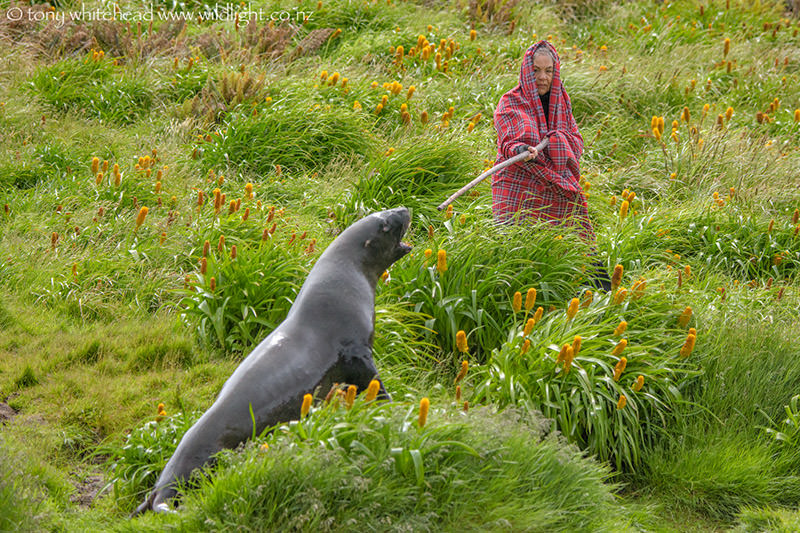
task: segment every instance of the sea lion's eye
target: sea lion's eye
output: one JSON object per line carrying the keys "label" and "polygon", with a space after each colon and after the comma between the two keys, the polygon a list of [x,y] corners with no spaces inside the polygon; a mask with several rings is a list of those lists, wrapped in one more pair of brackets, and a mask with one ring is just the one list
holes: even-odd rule
{"label": "sea lion's eye", "polygon": [[388,232],[390,230],[390,226],[388,224],[384,224],[382,228],[383,233],[384,232]]}

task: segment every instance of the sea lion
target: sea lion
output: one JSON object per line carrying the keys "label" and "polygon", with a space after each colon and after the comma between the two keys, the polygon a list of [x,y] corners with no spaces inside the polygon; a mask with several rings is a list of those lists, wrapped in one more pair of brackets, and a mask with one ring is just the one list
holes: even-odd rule
{"label": "sea lion", "polygon": [[[334,383],[350,383],[363,390],[378,374],[372,355],[375,313],[374,302],[377,280],[388,267],[410,251],[410,246],[400,241],[410,225],[410,211],[403,207],[372,214],[359,220],[342,232],[324,252],[313,267],[283,322],[264,339],[244,360],[225,383],[213,404],[185,434],[146,500],[133,512],[132,517],[147,510],[163,512],[171,510],[170,502],[177,495],[176,484],[187,479],[194,470],[210,462],[215,454],[225,448],[234,448],[253,435],[253,417],[258,434],[271,425],[299,418],[303,395],[318,390],[327,392]],[[382,383],[379,394],[388,399]]]}

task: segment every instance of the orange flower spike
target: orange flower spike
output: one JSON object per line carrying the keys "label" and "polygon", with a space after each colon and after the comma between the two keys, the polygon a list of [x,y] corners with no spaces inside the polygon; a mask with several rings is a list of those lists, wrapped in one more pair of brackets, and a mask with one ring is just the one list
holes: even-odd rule
{"label": "orange flower spike", "polygon": [[460,353],[467,353],[469,350],[468,346],[465,332],[463,330],[459,330],[456,335],[456,346]]}
{"label": "orange flower spike", "polygon": [[726,57],[730,51],[730,47],[731,43],[730,38],[726,38],[724,39],[723,50],[723,57]]}
{"label": "orange flower spike", "polygon": [[627,400],[625,396],[621,394],[616,407],[619,410],[623,409],[626,405],[627,404]]}
{"label": "orange flower spike", "polygon": [[136,219],[136,229],[138,230],[139,227],[143,224],[148,213],[148,207],[144,206],[140,208],[140,209]]}
{"label": "orange flower spike", "polygon": [[577,314],[580,302],[578,298],[573,298],[570,302],[568,306],[566,314],[568,319],[569,320],[573,319],[576,314]]}
{"label": "orange flower spike", "polygon": [[626,288],[622,287],[617,292],[614,298],[614,304],[620,304],[624,301],[627,296],[628,292]]}
{"label": "orange flower spike", "polygon": [[619,323],[619,324],[616,328],[613,333],[613,336],[618,336],[624,334],[627,328],[628,323],[624,320]]}
{"label": "orange flower spike", "polygon": [[357,387],[354,385],[350,385],[347,390],[345,398],[345,405],[347,409],[351,409],[354,403],[357,391]]}
{"label": "orange flower spike", "polygon": [[530,348],[531,342],[529,339],[525,339],[525,340],[521,349],[521,351],[520,355],[525,355],[525,354],[528,350]]}
{"label": "orange flower spike", "polygon": [[93,157],[91,163],[91,167],[92,173],[96,175],[99,171],[100,161],[98,157]]}
{"label": "orange flower spike", "polygon": [[566,352],[564,358],[564,373],[565,375],[569,373],[574,357],[574,353],[572,345],[566,345]]}
{"label": "orange flower spike", "polygon": [[627,217],[629,209],[629,202],[626,200],[624,200],[621,205],[620,209],[619,214],[620,219],[624,219]]}
{"label": "orange flower spike", "polygon": [[459,372],[454,381],[454,384],[456,384],[463,380],[466,375],[468,371],[468,361],[464,360],[463,359]]}
{"label": "orange flower spike", "polygon": [[538,323],[538,322],[541,318],[543,314],[543,307],[539,306],[541,307],[538,307],[533,317],[534,323]]}
{"label": "orange flower spike", "polygon": [[691,319],[693,313],[691,307],[687,306],[680,316],[678,320],[680,327],[686,327]]}
{"label": "orange flower spike", "polygon": [[632,388],[634,392],[639,392],[642,388],[644,384],[644,376],[640,374],[637,378],[636,382],[633,384]]}
{"label": "orange flower spike", "polygon": [[593,300],[593,293],[590,289],[585,292],[584,299],[582,305],[584,308],[588,307],[592,304]]}
{"label": "orange flower spike", "polygon": [[529,288],[526,295],[525,303],[525,307],[526,311],[530,311],[533,307],[536,300],[537,292],[535,288]]}
{"label": "orange flower spike", "polygon": [[561,348],[558,356],[557,357],[556,364],[559,364],[565,361],[567,352],[567,348],[571,346],[568,344],[564,344]]}
{"label": "orange flower spike", "polygon": [[526,323],[523,330],[523,336],[527,337],[531,333],[536,322],[533,318],[529,318]]}
{"label": "orange flower spike", "polygon": [[301,409],[301,418],[305,418],[309,413],[313,398],[311,394],[305,394],[303,398]]}
{"label": "orange flower spike", "polygon": [[521,293],[518,291],[514,293],[512,300],[512,309],[514,313],[516,313],[520,311],[522,307],[522,298]]}
{"label": "orange flower spike", "polygon": [[615,382],[618,381],[621,375],[624,371],[627,365],[627,359],[623,356],[615,366],[615,369],[613,378]]}
{"label": "orange flower spike", "polygon": [[627,346],[628,342],[626,339],[621,339],[617,345],[615,347],[612,352],[613,357],[614,356],[618,356],[624,351]]}
{"label": "orange flower spike", "polygon": [[615,294],[621,283],[623,272],[623,267],[621,264],[617,264],[614,269],[611,279],[611,290],[612,294]]}
{"label": "orange flower spike", "polygon": [[437,253],[437,270],[440,274],[444,273],[447,269],[446,250],[440,249]]}
{"label": "orange flower spike", "polygon": [[696,335],[688,334],[685,342],[680,351],[681,358],[687,358],[692,352],[694,348],[696,340]]}
{"label": "orange flower spike", "polygon": [[418,424],[420,428],[424,427],[427,421],[427,418],[430,406],[430,400],[426,397],[421,399],[420,404],[419,411]]}
{"label": "orange flower spike", "polygon": [[376,399],[380,389],[380,382],[377,380],[372,380],[369,384],[365,398],[365,401],[370,402]]}
{"label": "orange flower spike", "polygon": [[580,351],[581,347],[582,338],[579,336],[575,336],[572,345],[573,353],[573,357],[577,357]]}

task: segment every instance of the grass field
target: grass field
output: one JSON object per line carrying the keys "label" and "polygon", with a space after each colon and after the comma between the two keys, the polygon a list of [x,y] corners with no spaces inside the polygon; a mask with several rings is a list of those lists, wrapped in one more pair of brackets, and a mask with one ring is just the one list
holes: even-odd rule
{"label": "grass field", "polygon": [[[376,531],[797,531],[800,526],[800,317],[800,19],[781,2],[738,0],[595,2],[301,0],[215,6],[198,1],[84,5],[72,0],[33,5],[0,0],[0,531],[174,530],[339,531],[356,527]],[[374,356],[393,403],[316,401],[308,414],[229,452],[185,487],[179,513],[127,518],[147,494],[184,431],[209,405],[243,357],[283,319],[314,261],[342,229],[369,212],[403,205],[412,210],[411,253],[393,266],[377,288]],[[497,147],[492,115],[500,97],[517,83],[524,50],[542,38],[561,53],[561,75],[583,137],[582,180],[597,236],[597,256],[618,281],[610,294],[588,284],[589,251],[569,229],[549,225],[496,230],[488,180],[441,213],[435,206],[494,162]],[[117,21],[95,19],[116,11]]]}

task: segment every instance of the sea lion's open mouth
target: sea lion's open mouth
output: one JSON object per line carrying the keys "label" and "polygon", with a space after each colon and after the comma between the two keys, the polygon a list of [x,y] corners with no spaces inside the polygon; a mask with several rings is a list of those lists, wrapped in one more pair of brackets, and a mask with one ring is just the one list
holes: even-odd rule
{"label": "sea lion's open mouth", "polygon": [[398,245],[398,246],[403,253],[404,255],[410,253],[412,249],[412,245],[404,241],[401,241]]}

